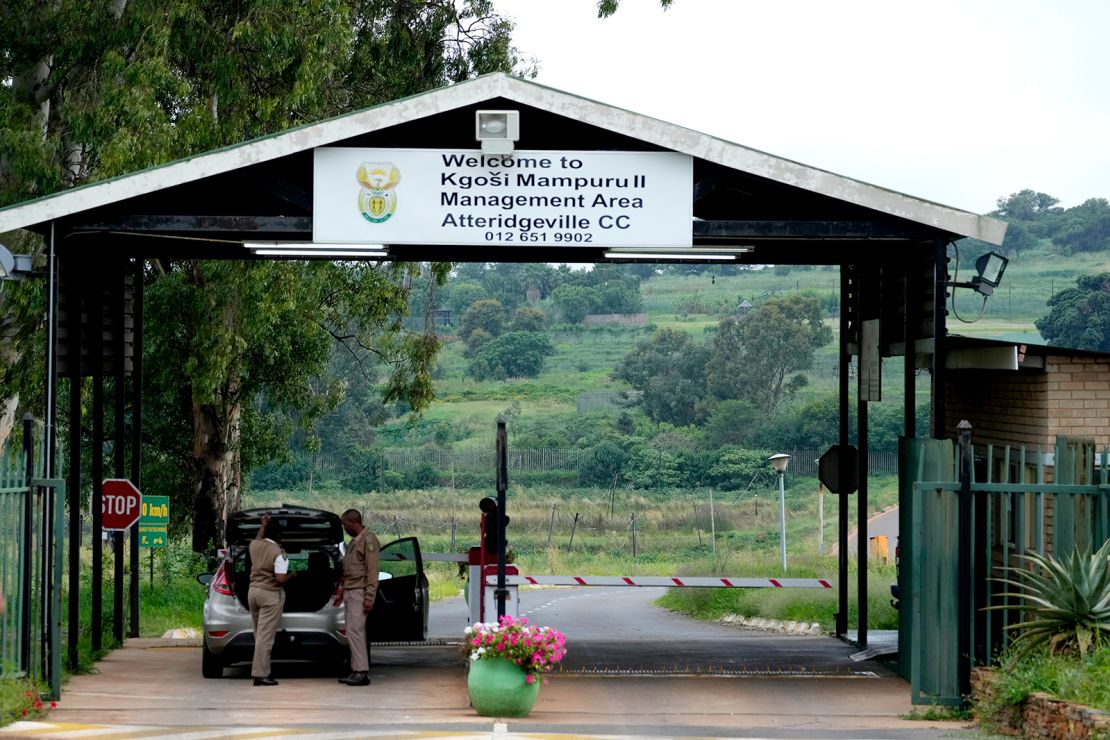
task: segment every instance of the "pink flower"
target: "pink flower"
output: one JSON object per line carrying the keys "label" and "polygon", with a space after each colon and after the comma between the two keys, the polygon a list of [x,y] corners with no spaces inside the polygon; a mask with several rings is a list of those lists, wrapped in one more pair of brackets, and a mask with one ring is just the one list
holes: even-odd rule
{"label": "pink flower", "polygon": [[527,684],[531,684],[534,683],[535,679],[533,675],[532,674],[528,674],[525,679]]}

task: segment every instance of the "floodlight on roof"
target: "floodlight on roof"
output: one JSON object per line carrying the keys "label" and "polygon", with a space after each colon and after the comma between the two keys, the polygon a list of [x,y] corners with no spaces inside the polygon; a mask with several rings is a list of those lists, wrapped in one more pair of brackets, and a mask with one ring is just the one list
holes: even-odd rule
{"label": "floodlight on roof", "polygon": [[483,154],[504,155],[511,155],[515,147],[515,143],[519,138],[519,111],[513,110],[477,110],[475,120],[475,132],[476,140],[480,142]]}

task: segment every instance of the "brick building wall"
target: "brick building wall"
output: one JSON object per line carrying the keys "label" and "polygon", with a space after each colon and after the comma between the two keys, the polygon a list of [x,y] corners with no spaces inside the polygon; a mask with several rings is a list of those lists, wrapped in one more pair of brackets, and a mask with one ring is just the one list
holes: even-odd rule
{"label": "brick building wall", "polygon": [[1058,436],[1085,437],[1093,439],[1098,449],[1110,444],[1110,358],[1060,355],[1053,354],[1046,358],[1046,403],[1048,431],[1053,441]]}
{"label": "brick building wall", "polygon": [[1110,444],[1110,358],[1080,355],[1051,354],[1045,357],[1045,370],[999,371],[949,371],[946,388],[948,396],[946,426],[948,435],[955,439],[959,421],[966,418],[972,425],[972,436],[975,444],[1040,446],[1045,452],[1051,452],[1059,436],[1092,438],[1099,449]]}
{"label": "brick building wall", "polygon": [[1049,426],[1049,399],[1048,395],[1049,375],[1043,372],[983,371],[950,371],[947,376],[946,390],[948,399],[946,419],[947,437],[957,438],[957,425],[965,418],[972,426],[972,440],[976,446],[990,444],[998,446],[1040,446],[1047,451],[1053,446],[1055,433]]}

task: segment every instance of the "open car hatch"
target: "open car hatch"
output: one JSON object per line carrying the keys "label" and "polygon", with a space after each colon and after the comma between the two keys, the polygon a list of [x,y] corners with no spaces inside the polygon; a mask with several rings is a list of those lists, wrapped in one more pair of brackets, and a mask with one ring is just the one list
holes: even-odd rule
{"label": "open car hatch", "polygon": [[240,511],[230,515],[227,522],[226,539],[229,546],[249,544],[256,536],[261,525],[262,516],[268,514],[272,520],[281,523],[283,542],[286,546],[309,545],[337,545],[343,541],[343,530],[339,516],[331,512],[282,504],[280,508],[259,508]]}

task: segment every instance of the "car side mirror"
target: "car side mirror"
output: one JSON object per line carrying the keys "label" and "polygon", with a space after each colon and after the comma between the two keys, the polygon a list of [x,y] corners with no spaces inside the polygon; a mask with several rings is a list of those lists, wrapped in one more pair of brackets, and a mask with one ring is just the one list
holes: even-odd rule
{"label": "car side mirror", "polygon": [[197,582],[206,587],[210,585],[214,577],[214,573],[202,573],[195,576],[197,581]]}

